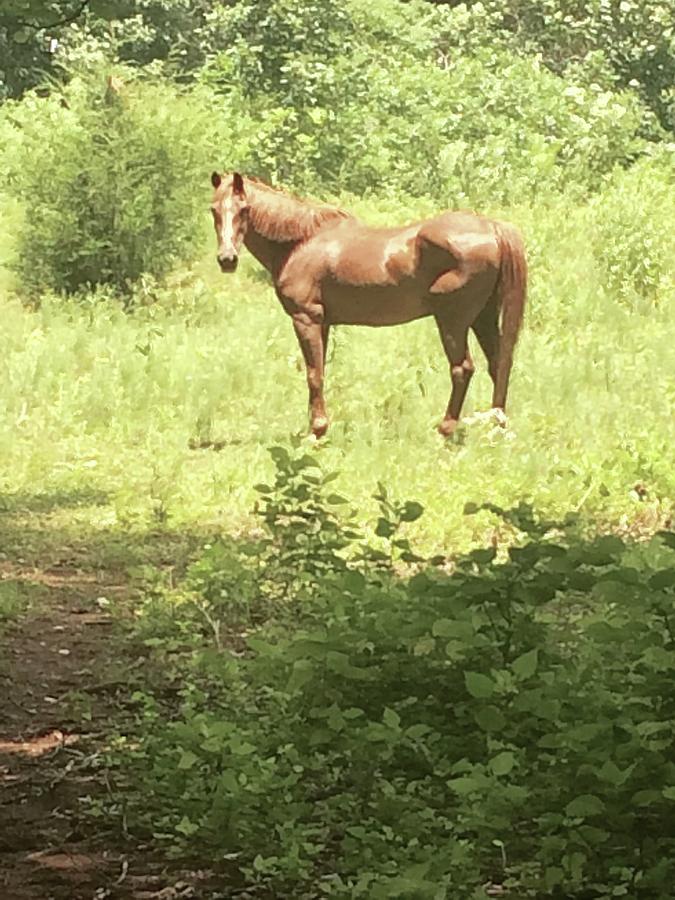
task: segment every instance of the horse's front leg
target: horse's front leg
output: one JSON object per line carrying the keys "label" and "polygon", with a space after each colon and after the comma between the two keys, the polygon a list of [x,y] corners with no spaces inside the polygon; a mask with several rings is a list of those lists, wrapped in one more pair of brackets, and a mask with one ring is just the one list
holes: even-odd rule
{"label": "horse's front leg", "polygon": [[309,404],[311,427],[313,433],[318,439],[326,433],[329,423],[326,411],[323,393],[324,370],[328,339],[329,326],[323,324],[319,315],[303,311],[292,314],[294,328],[305,360],[309,393]]}
{"label": "horse's front leg", "polygon": [[452,316],[437,313],[436,319],[442,342],[449,362],[452,386],[450,398],[444,418],[439,427],[439,432],[444,436],[450,436],[456,430],[461,410],[468,387],[474,372],[474,366],[468,348],[468,329],[464,323],[454,321]]}

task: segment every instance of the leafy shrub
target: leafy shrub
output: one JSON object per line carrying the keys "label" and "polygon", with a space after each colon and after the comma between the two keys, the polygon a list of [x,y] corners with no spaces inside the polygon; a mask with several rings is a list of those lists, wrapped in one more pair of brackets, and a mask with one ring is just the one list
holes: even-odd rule
{"label": "leafy shrub", "polygon": [[[438,45],[441,52],[451,56],[491,44],[529,56],[539,55],[546,66],[558,75],[590,84],[596,82],[610,89],[634,88],[666,129],[675,129],[675,107],[673,89],[675,78],[675,31],[673,27],[672,6],[668,0],[613,0],[609,2],[590,0],[478,0],[465,3],[445,3],[441,1],[438,29]],[[645,130],[654,130],[648,117],[644,123]]]}
{"label": "leafy shrub", "polygon": [[[583,540],[521,507],[501,512],[530,537],[501,560],[492,547],[456,559],[452,575],[428,565],[403,580],[358,552],[347,566],[341,555],[334,567],[314,567],[311,558],[294,558],[300,580],[314,583],[291,617],[248,636],[248,655],[225,653],[205,664],[223,680],[205,693],[188,673],[180,718],[166,723],[156,707],[153,725],[146,708],[140,748],[119,758],[133,775],[135,791],[126,816],[131,827],[161,835],[178,849],[197,845],[236,863],[248,884],[266,885],[274,896],[401,897],[487,897],[489,887],[520,897],[608,898],[612,896],[666,897],[674,873],[675,845],[671,806],[675,798],[675,769],[670,758],[675,712],[671,682],[674,668],[675,535],[667,532],[647,545],[631,546],[612,536]],[[381,492],[385,514],[377,528],[388,539],[397,518],[420,514],[417,505],[393,504]],[[266,487],[267,506],[292,516],[288,500]],[[301,467],[296,474],[301,484],[315,467]],[[277,454],[283,472],[289,460]]]}
{"label": "leafy shrub", "polygon": [[[205,73],[204,79],[260,121],[243,164],[266,178],[304,190],[321,190],[428,195],[443,203],[499,203],[571,186],[587,190],[616,164],[630,161],[644,146],[637,136],[646,114],[635,95],[574,78],[562,79],[533,58],[526,60],[487,32],[462,46],[444,44],[443,18],[421,3],[355,2],[336,13],[318,0],[302,11],[282,0],[270,4],[238,3],[224,23],[230,34],[228,48]],[[311,9],[322,25],[307,39]]]}
{"label": "leafy shrub", "polygon": [[155,71],[162,70],[183,80],[198,70],[214,47],[221,46],[219,26],[220,5],[204,0],[145,0],[139,3],[130,3],[125,0],[102,0],[68,7],[60,0],[11,0],[0,7],[0,99],[15,98],[44,82],[46,74],[52,77],[67,75],[74,65],[89,64],[96,59],[115,57],[132,65],[142,66],[151,65]]}
{"label": "leafy shrub", "polygon": [[450,61],[445,69],[395,60],[373,64],[367,74],[368,101],[362,106],[350,105],[336,120],[337,129],[327,129],[321,140],[335,144],[341,134],[350,134],[349,154],[339,170],[343,185],[357,193],[378,187],[420,195],[423,190],[445,203],[495,204],[530,198],[546,190],[589,188],[614,164],[630,159],[642,146],[636,135],[640,113],[632,97],[592,90],[558,79],[535,62],[488,51]]}
{"label": "leafy shrub", "polygon": [[675,288],[672,261],[675,257],[675,236],[669,223],[675,220],[675,202],[674,155],[672,149],[664,148],[662,152],[618,175],[609,189],[593,200],[591,225],[595,253],[602,269],[607,292],[613,298],[628,304],[633,308],[649,310],[655,303],[669,301]]}
{"label": "leafy shrub", "polygon": [[15,189],[25,203],[27,215],[20,242],[18,266],[24,285],[35,294],[46,288],[71,292],[91,285],[108,284],[127,294],[141,274],[161,275],[177,260],[190,254],[203,233],[200,227],[207,194],[203,183],[217,156],[218,130],[223,114],[217,120],[205,92],[186,96],[169,86],[131,80],[118,91],[105,86],[102,77],[75,78],[63,92],[56,91],[45,99],[29,94],[21,104],[9,104],[5,114],[20,137],[6,164]]}

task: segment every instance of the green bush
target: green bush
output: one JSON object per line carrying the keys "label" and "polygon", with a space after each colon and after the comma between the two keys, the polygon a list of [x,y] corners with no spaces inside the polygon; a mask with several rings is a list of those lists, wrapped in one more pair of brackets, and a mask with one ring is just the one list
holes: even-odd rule
{"label": "green bush", "polygon": [[421,3],[401,4],[386,0],[350,3],[336,15],[318,0],[310,6],[323,25],[306,40],[310,13],[282,0],[270,4],[246,3],[235,6],[225,24],[231,38],[226,51],[216,58],[203,79],[258,120],[243,165],[259,175],[300,190],[430,196],[442,204],[500,204],[566,188],[584,191],[594,188],[614,165],[628,163],[643,151],[645,143],[639,136],[647,112],[634,93],[554,73],[535,58],[525,59],[488,30],[480,38],[467,27],[471,39],[450,48],[444,41],[446,19]]}
{"label": "green bush", "polygon": [[641,96],[651,113],[643,122],[644,131],[658,134],[654,128],[657,118],[665,129],[675,129],[675,32],[671,0],[522,0],[469,0],[465,3],[441,2],[437,31],[439,51],[453,58],[486,46],[508,48],[528,57],[539,56],[545,66],[558,75],[587,84],[598,83],[607,89],[633,89]]}
{"label": "green bush", "polygon": [[55,90],[46,99],[30,94],[19,104],[8,104],[2,113],[15,131],[15,144],[10,144],[4,163],[12,186],[24,203],[26,214],[18,252],[18,266],[23,284],[34,295],[46,289],[71,292],[97,285],[109,285],[127,295],[142,274],[163,275],[176,261],[191,254],[204,232],[204,209],[208,196],[208,173],[223,152],[220,136],[227,112],[214,110],[211,98],[203,91],[184,95],[169,85],[130,80],[117,91],[108,87],[101,76],[75,77],[63,91]]}
{"label": "green bush", "polygon": [[[582,539],[563,524],[541,521],[527,505],[508,510],[488,507],[527,537],[503,559],[490,547],[456,559],[452,575],[428,564],[406,579],[355,546],[348,566],[340,555],[332,569],[305,567],[290,543],[297,570],[294,612],[248,637],[248,653],[206,654],[197,670],[185,669],[181,716],[164,720],[156,703],[145,704],[140,745],[116,759],[133,776],[134,794],[126,796],[126,825],[162,837],[180,853],[196,846],[235,862],[248,885],[263,885],[275,897],[486,898],[488,886],[518,898],[666,898],[675,872],[675,833],[672,822],[675,770],[670,754],[675,708],[671,683],[674,669],[675,534],[664,533],[649,544],[631,546],[615,536]],[[418,504],[393,504],[381,490],[377,535],[389,541],[401,524],[421,514]],[[313,512],[324,480],[314,466],[302,466],[292,473],[293,492],[311,496]],[[263,487],[267,508],[289,510],[288,458],[281,458],[277,487]],[[222,582],[218,559],[210,550],[198,566],[205,595]],[[274,517],[267,524],[283,564],[282,522]],[[251,561],[256,580],[277,578],[268,558],[264,573]],[[228,591],[237,590],[225,571]]]}
{"label": "green bush", "polygon": [[609,188],[594,199],[591,208],[591,229],[594,252],[603,272],[603,283],[610,298],[626,303],[633,309],[647,311],[659,302],[670,302],[675,287],[672,262],[675,257],[675,233],[670,225],[675,219],[675,155],[672,148],[664,147],[660,152],[619,174]]}

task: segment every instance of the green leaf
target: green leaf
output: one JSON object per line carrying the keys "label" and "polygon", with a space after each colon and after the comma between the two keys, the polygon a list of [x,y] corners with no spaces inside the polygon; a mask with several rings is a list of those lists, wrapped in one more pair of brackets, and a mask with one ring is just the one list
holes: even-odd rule
{"label": "green leaf", "polygon": [[663,590],[675,586],[675,567],[658,571],[653,575],[650,578],[648,583],[651,588],[658,590]]}
{"label": "green leaf", "polygon": [[255,750],[255,746],[251,743],[242,739],[240,736],[236,735],[235,736],[230,743],[231,752],[236,755],[243,756],[252,754]]}
{"label": "green leaf", "polygon": [[331,670],[347,678],[360,681],[370,680],[373,676],[371,672],[366,668],[352,665],[347,654],[336,651],[327,651],[325,658],[327,667]]}
{"label": "green leaf", "polygon": [[375,534],[380,537],[387,538],[391,537],[391,535],[395,533],[396,529],[394,525],[391,522],[384,518],[380,517],[378,520],[377,525],[375,530]]}
{"label": "green leaf", "polygon": [[225,790],[230,793],[238,793],[240,787],[235,772],[231,770],[227,770],[222,773],[219,778],[219,782],[222,787]]}
{"label": "green leaf", "polygon": [[621,771],[612,760],[608,759],[604,763],[597,771],[597,774],[600,779],[616,786],[620,785],[625,779],[623,774]]}
{"label": "green leaf", "polygon": [[401,521],[406,522],[413,522],[420,518],[424,512],[424,507],[419,503],[415,501],[407,501],[401,511],[400,516]]}
{"label": "green leaf", "polygon": [[431,636],[427,636],[417,641],[413,646],[413,654],[416,656],[423,656],[428,655],[434,652],[436,648],[436,640]]}
{"label": "green leaf", "polygon": [[432,625],[432,634],[438,637],[454,638],[456,641],[465,642],[469,642],[475,640],[476,632],[474,626],[471,622],[459,619],[439,619]]}
{"label": "green leaf", "polygon": [[675,550],[675,532],[671,531],[658,531],[657,536],[670,548]]}
{"label": "green leaf", "polygon": [[338,494],[334,493],[329,495],[326,499],[326,503],[333,505],[343,505],[348,504],[349,500]]}
{"label": "green leaf", "polygon": [[330,707],[328,716],[326,718],[327,725],[334,731],[341,731],[344,727],[344,717],[340,709],[334,704]]}
{"label": "green leaf", "polygon": [[469,553],[468,558],[479,566],[483,566],[492,562],[495,558],[497,552],[495,548],[491,547],[489,548],[484,548],[475,550]]}
{"label": "green leaf", "polygon": [[444,618],[434,621],[432,628],[432,634],[436,637],[450,637],[454,636],[455,630],[455,620]]}
{"label": "green leaf", "polygon": [[675,786],[669,786],[663,789],[662,793],[665,798],[669,800],[675,801]]}
{"label": "green leaf", "polygon": [[290,693],[297,691],[310,681],[314,675],[314,666],[311,660],[305,659],[299,659],[293,664],[293,668],[285,689]]}
{"label": "green leaf", "polygon": [[501,711],[494,705],[488,705],[474,713],[474,719],[481,729],[487,732],[497,732],[502,730],[506,724],[505,718]]}
{"label": "green leaf", "polygon": [[675,667],[675,652],[666,650],[664,647],[654,646],[648,648],[642,656],[642,662],[650,668],[656,671],[666,671]]}
{"label": "green leaf", "polygon": [[631,798],[631,803],[640,807],[646,807],[660,802],[662,795],[660,791],[652,789],[646,789],[636,792]]}
{"label": "green leaf", "polygon": [[192,768],[199,759],[199,757],[193,752],[188,750],[183,752],[179,760],[177,768],[181,770],[188,770]]}
{"label": "green leaf", "polygon": [[344,586],[347,591],[353,594],[361,594],[365,588],[366,584],[366,580],[364,576],[361,572],[353,571],[349,571],[344,575],[343,582]]}
{"label": "green leaf", "polygon": [[400,717],[395,711],[390,708],[385,708],[383,715],[383,720],[384,724],[393,729],[398,729],[400,725]]}
{"label": "green leaf", "polygon": [[501,752],[491,759],[489,765],[491,770],[495,775],[499,776],[508,774],[513,768],[515,764],[515,757],[513,753],[508,751]]}
{"label": "green leaf", "polygon": [[276,446],[269,449],[269,451],[275,463],[279,466],[289,463],[290,457],[288,451],[283,446]]}
{"label": "green leaf", "polygon": [[417,740],[433,730],[427,725],[422,723],[418,723],[407,728],[405,732],[406,736],[413,740]]}
{"label": "green leaf", "polygon": [[260,656],[269,656],[276,652],[276,646],[258,637],[252,636],[247,639],[247,645]]}
{"label": "green leaf", "polygon": [[605,809],[605,805],[596,795],[585,794],[579,796],[565,806],[565,810],[567,815],[571,817],[584,817],[602,814]]}
{"label": "green leaf", "polygon": [[552,866],[546,868],[544,877],[546,888],[550,891],[558,885],[562,884],[564,877],[564,871],[561,867]]}
{"label": "green leaf", "polygon": [[483,785],[483,780],[467,776],[464,776],[446,781],[448,787],[460,796],[464,796],[480,790]]}
{"label": "green leaf", "polygon": [[34,31],[28,28],[21,28],[12,32],[11,36],[13,41],[19,44],[24,44],[29,42],[34,35]]}
{"label": "green leaf", "polygon": [[326,654],[326,664],[330,670],[339,674],[346,675],[350,672],[351,666],[349,656],[345,653],[337,651],[328,651]]}
{"label": "green leaf", "polygon": [[176,831],[188,837],[192,835],[199,830],[199,826],[191,822],[187,816],[183,816],[180,822],[176,826]]}
{"label": "green leaf", "polygon": [[293,464],[296,471],[300,471],[306,468],[320,468],[318,461],[313,457],[307,454],[305,454],[293,462]]}
{"label": "green leaf", "polygon": [[465,672],[465,681],[467,689],[472,696],[478,699],[487,698],[493,694],[495,686],[493,680],[484,674],[472,672]]}
{"label": "green leaf", "polygon": [[521,681],[531,677],[536,672],[538,661],[538,650],[534,649],[521,655],[515,659],[511,666],[515,674]]}
{"label": "green leaf", "polygon": [[625,549],[625,544],[622,538],[617,535],[604,535],[595,541],[595,548],[601,552],[611,556],[617,556],[622,554]]}

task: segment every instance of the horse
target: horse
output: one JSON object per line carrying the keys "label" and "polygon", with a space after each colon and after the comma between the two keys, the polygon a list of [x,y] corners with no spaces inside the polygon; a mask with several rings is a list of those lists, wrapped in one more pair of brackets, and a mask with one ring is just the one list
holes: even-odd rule
{"label": "horse", "polygon": [[211,207],[217,240],[217,261],[223,273],[236,270],[242,243],[270,274],[279,301],[292,321],[306,365],[311,430],[318,439],[326,433],[329,423],[323,393],[325,364],[330,328],[334,325],[392,326],[433,315],[450,366],[451,394],[439,431],[446,437],[456,431],[464,399],[475,368],[468,346],[468,333],[471,328],[485,356],[493,383],[492,408],[498,420],[505,422],[505,406],[514,350],[523,319],[527,287],[527,263],[521,235],[514,226],[470,212],[445,211],[434,217],[401,227],[377,228],[366,226],[354,216],[334,206],[303,200],[254,178],[213,172],[211,178],[213,192]]}

